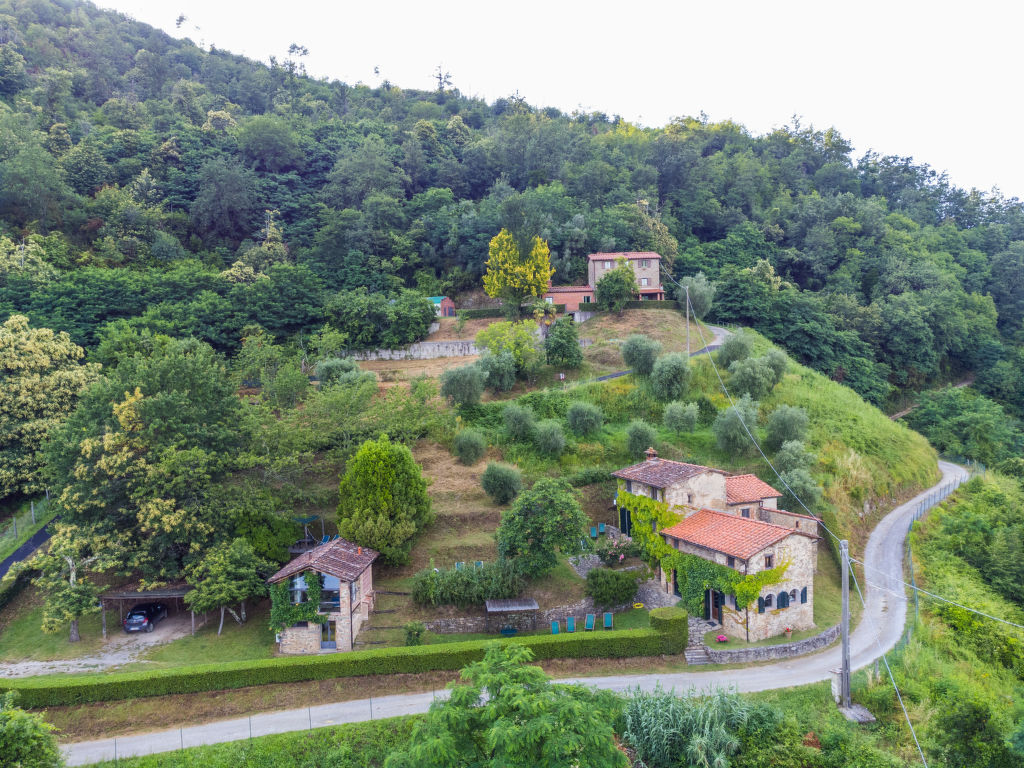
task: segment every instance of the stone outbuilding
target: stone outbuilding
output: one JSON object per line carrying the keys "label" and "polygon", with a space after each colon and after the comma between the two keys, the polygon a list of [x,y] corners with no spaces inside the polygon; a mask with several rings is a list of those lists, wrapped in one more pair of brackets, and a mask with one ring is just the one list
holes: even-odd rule
{"label": "stone outbuilding", "polygon": [[[813,628],[814,575],[817,561],[817,536],[812,533],[704,508],[660,532],[665,542],[675,550],[700,557],[736,570],[744,575],[754,574],[788,564],[782,581],[763,587],[756,603],[738,609],[734,596],[711,590],[705,591],[705,618],[719,622],[726,634],[751,642],[782,634],[788,626],[794,632]],[[675,572],[660,574],[662,588],[679,594]]]}
{"label": "stone outbuilding", "polygon": [[301,622],[280,632],[278,638],[280,652],[284,654],[303,654],[351,651],[360,628],[373,608],[372,565],[380,553],[337,537],[296,557],[267,580],[270,585],[288,581],[292,604],[307,602],[306,574],[317,573],[323,583],[318,613],[327,617],[325,623]]}

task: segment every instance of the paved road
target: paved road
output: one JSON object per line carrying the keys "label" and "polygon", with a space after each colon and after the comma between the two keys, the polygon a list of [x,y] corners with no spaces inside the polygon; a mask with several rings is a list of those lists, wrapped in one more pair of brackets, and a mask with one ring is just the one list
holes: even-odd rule
{"label": "paved road", "polygon": [[4,576],[15,563],[28,558],[34,553],[36,549],[48,540],[51,536],[50,527],[55,521],[51,522],[38,531],[24,543],[11,555],[0,563],[0,579]]}
{"label": "paved road", "polygon": [[[933,491],[966,476],[964,468],[940,460],[941,482],[895,509],[878,524],[870,536],[863,558],[875,587],[862,584],[867,604],[860,623],[851,634],[851,661],[855,670],[865,666],[895,646],[904,630],[907,603],[897,579],[903,578],[903,554],[906,531],[920,503]],[[435,698],[446,695],[441,691],[433,693],[400,695],[323,705],[306,709],[285,711],[173,730],[116,738],[116,756],[149,754],[193,746],[239,740],[254,735],[264,735],[425,712]],[[830,679],[832,669],[840,666],[840,648],[836,647],[813,654],[771,664],[727,670],[648,675],[623,675],[565,680],[616,691],[638,688],[649,690],[658,684],[679,690],[721,685],[748,692],[802,685]],[[115,758],[115,739],[67,744],[63,748],[69,766],[82,765]]]}

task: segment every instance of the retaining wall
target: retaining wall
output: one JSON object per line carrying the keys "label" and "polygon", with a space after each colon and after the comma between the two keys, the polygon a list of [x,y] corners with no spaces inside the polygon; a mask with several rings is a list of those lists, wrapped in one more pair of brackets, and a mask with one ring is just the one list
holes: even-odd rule
{"label": "retaining wall", "polygon": [[827,629],[818,635],[795,642],[766,646],[726,650],[707,649],[708,656],[712,663],[724,664],[772,660],[792,657],[802,655],[826,647],[835,641],[840,636],[840,624]]}
{"label": "retaining wall", "polygon": [[351,353],[350,357],[355,360],[367,361],[378,360],[420,360],[447,357],[456,357],[478,355],[480,351],[472,340],[451,340],[449,341],[429,341],[414,343],[406,349],[382,349]]}

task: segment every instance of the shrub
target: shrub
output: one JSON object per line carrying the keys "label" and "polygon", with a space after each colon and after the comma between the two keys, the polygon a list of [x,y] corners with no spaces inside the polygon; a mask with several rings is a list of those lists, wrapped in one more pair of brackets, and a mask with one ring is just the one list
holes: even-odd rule
{"label": "shrub", "polygon": [[699,409],[696,403],[685,404],[681,402],[672,402],[666,406],[663,417],[664,427],[678,434],[694,432],[699,418]]}
{"label": "shrub", "polygon": [[773,347],[763,358],[769,367],[773,370],[774,376],[774,381],[773,386],[781,382],[788,367],[788,356],[782,351]]}
{"label": "shrub", "polygon": [[609,568],[594,568],[587,573],[585,593],[593,599],[596,606],[603,608],[609,608],[632,602],[637,590],[637,577],[635,573],[630,571],[615,571]]}
{"label": "shrub", "polygon": [[316,363],[315,370],[316,376],[320,383],[321,387],[328,386],[337,383],[342,376],[360,370],[358,365],[354,360],[339,358],[326,358]]}
{"label": "shrub", "polygon": [[509,510],[503,514],[495,536],[499,556],[518,561],[524,571],[532,577],[539,577],[548,572],[558,564],[558,554],[578,554],[588,520],[580,506],[577,492],[563,479],[544,477],[536,481],[531,489],[520,494]]}
{"label": "shrub", "polygon": [[693,402],[697,405],[698,409],[700,424],[707,426],[713,423],[719,411],[710,398],[704,394],[699,394]]}
{"label": "shrub", "polygon": [[736,404],[721,412],[715,420],[712,427],[719,449],[733,453],[743,453],[749,451],[753,446],[747,431],[753,434],[757,426],[758,404],[751,399],[749,395],[744,395]]}
{"label": "shrub", "polygon": [[685,309],[685,303],[687,294],[685,287],[689,286],[689,297],[692,313],[696,319],[702,320],[710,310],[716,289],[715,284],[709,282],[703,272],[699,272],[695,275],[685,277],[680,280],[676,295],[681,306]]}
{"label": "shrub", "polygon": [[538,423],[535,432],[534,444],[541,453],[550,457],[558,457],[564,452],[566,442],[562,426],[557,420],[549,419]]}
{"label": "shrub", "polygon": [[478,348],[487,350],[494,356],[506,351],[510,353],[515,361],[517,374],[523,374],[539,356],[536,325],[531,321],[514,322],[506,321],[492,324],[478,333],[475,342]]}
{"label": "shrub", "polygon": [[643,376],[650,375],[661,348],[661,344],[641,334],[633,334],[626,339],[622,346],[622,354],[625,364],[638,375]]}
{"label": "shrub", "polygon": [[803,502],[804,506],[813,511],[820,501],[822,494],[821,488],[806,469],[801,468],[779,473],[784,482],[782,488],[778,489],[783,493],[782,503],[784,508],[794,511],[800,511],[804,508],[797,499]]}
{"label": "shrub", "polygon": [[425,626],[422,622],[416,621],[412,621],[404,624],[405,642],[405,646],[409,647],[422,645],[423,642],[422,637],[425,631]]}
{"label": "shrub", "polygon": [[478,403],[483,390],[485,375],[478,365],[467,365],[444,371],[441,376],[441,383],[440,394],[457,406],[474,405]]}
{"label": "shrub", "polygon": [[475,464],[483,455],[486,449],[486,441],[482,433],[473,429],[464,429],[456,435],[454,442],[454,452],[462,464],[467,465]]}
{"label": "shrub", "polygon": [[800,469],[808,469],[814,460],[813,454],[806,450],[804,443],[796,440],[784,442],[774,457],[772,462],[777,471],[784,474],[790,471]]}
{"label": "shrub", "polygon": [[653,447],[656,441],[656,433],[653,427],[642,420],[634,420],[628,426],[626,431],[627,439],[627,450],[633,457],[640,458],[649,447]]}
{"label": "shrub", "polygon": [[516,442],[531,442],[536,428],[534,415],[532,411],[515,403],[510,403],[505,407],[503,415],[505,430],[509,438]]}
{"label": "shrub", "polygon": [[663,402],[679,399],[686,391],[690,376],[690,370],[687,358],[680,354],[673,353],[658,358],[653,367],[650,378],[650,385],[654,396]]}
{"label": "shrub", "polygon": [[460,608],[477,606],[489,599],[506,599],[518,596],[526,586],[526,581],[520,567],[512,560],[500,559],[483,565],[456,569],[428,569],[418,572],[414,578],[412,593],[413,600],[419,605],[453,605]]}
{"label": "shrub", "polygon": [[808,414],[804,408],[795,406],[780,405],[769,415],[766,425],[766,434],[764,442],[768,450],[777,451],[786,441],[803,441],[806,436],[809,424]]}
{"label": "shrub", "polygon": [[515,383],[516,377],[516,368],[515,359],[511,353],[507,350],[495,355],[488,353],[483,355],[477,363],[484,376],[485,385],[495,392],[503,392],[511,390]]}
{"label": "shrub", "polygon": [[309,379],[297,363],[289,362],[284,364],[279,368],[271,381],[263,388],[263,397],[277,408],[284,409],[294,407],[305,395],[309,388]]}
{"label": "shrub", "polygon": [[629,557],[639,556],[640,552],[640,546],[631,539],[623,537],[614,539],[605,537],[598,541],[593,551],[606,566],[614,566]]}
{"label": "shrub", "polygon": [[490,462],[482,475],[481,484],[485,492],[498,504],[505,504],[511,501],[522,490],[522,477],[518,468],[507,464]]}
{"label": "shrub", "polygon": [[566,476],[566,480],[574,487],[580,487],[597,483],[608,481],[610,470],[607,468],[597,466],[593,466],[578,470],[570,475]]}
{"label": "shrub", "polygon": [[575,321],[570,317],[562,317],[552,326],[544,343],[546,359],[549,365],[571,368],[577,368],[582,364],[583,358],[579,343],[578,334]]}
{"label": "shrub", "polygon": [[603,415],[599,407],[590,403],[578,401],[568,408],[567,419],[570,428],[579,435],[590,435],[600,430],[603,424]]}
{"label": "shrub", "polygon": [[734,393],[750,395],[753,399],[761,399],[770,393],[776,382],[774,370],[770,367],[764,358],[747,358],[742,360],[733,362],[729,367],[731,389]]}
{"label": "shrub", "polygon": [[751,353],[753,346],[753,339],[750,335],[740,332],[728,336],[722,344],[717,354],[717,362],[720,367],[727,368],[734,362],[746,359]]}

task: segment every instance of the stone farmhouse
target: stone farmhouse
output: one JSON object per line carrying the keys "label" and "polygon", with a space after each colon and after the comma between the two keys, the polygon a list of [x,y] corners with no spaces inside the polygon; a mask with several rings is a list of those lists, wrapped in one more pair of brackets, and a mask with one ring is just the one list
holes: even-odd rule
{"label": "stone farmhouse", "polygon": [[[756,604],[738,610],[734,597],[710,589],[705,592],[704,618],[720,623],[726,634],[752,642],[781,634],[788,627],[794,631],[813,629],[814,574],[817,566],[818,519],[777,508],[781,493],[751,474],[734,475],[718,469],[659,458],[653,449],[648,450],[644,461],[612,473],[619,481],[619,490],[665,502],[680,520],[658,532],[670,547],[734,569],[745,575],[771,569],[785,562],[789,564],[782,581],[763,588]],[[628,536],[633,529],[632,511],[617,502],[620,530]],[[659,570],[658,576],[663,590],[680,594],[675,574]]]}
{"label": "stone farmhouse", "polygon": [[351,651],[358,633],[373,607],[372,563],[380,556],[378,552],[340,538],[336,538],[299,555],[268,579],[269,585],[288,580],[292,603],[299,604],[308,601],[305,574],[312,572],[321,576],[322,589],[318,613],[328,616],[324,623],[302,622],[284,629],[279,636],[279,651],[284,654],[303,654]]}
{"label": "stone farmhouse", "polygon": [[594,301],[594,290],[598,281],[608,271],[616,267],[618,259],[625,259],[635,272],[638,291],[641,300],[664,300],[665,295],[660,278],[660,255],[654,252],[609,252],[588,254],[588,284],[581,286],[550,286],[543,298],[550,303],[565,305],[567,313],[577,311]]}

